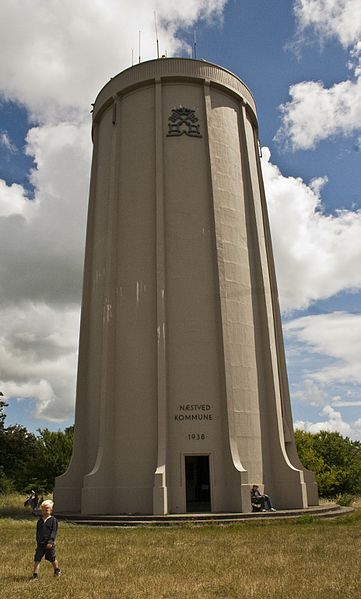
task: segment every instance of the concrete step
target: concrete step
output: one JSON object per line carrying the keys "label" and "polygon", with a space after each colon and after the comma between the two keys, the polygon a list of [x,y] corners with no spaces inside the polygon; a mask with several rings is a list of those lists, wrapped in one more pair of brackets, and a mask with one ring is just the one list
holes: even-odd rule
{"label": "concrete step", "polygon": [[126,526],[130,527],[139,526],[179,526],[188,524],[197,525],[202,525],[227,524],[239,522],[276,519],[277,520],[283,519],[298,518],[304,516],[310,516],[320,518],[334,518],[352,513],[355,510],[351,507],[343,507],[336,504],[328,504],[324,506],[316,506],[305,509],[285,510],[281,510],[274,512],[228,513],[174,514],[161,516],[157,515],[124,514],[114,515],[87,515],[59,513],[55,514],[58,519],[76,524],[91,526]]}

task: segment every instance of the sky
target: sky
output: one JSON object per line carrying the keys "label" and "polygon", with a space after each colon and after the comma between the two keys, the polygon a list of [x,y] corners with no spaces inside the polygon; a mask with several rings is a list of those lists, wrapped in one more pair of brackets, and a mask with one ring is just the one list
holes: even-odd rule
{"label": "sky", "polygon": [[91,104],[108,79],[138,60],[141,30],[141,61],[156,58],[154,15],[156,11],[161,55],[191,57],[195,31],[198,57],[223,66],[241,78],[254,93],[259,120],[262,161],[280,297],[294,426],[310,432],[336,431],[357,441],[361,438],[361,0],[185,0],[180,4],[162,0],[22,0],[1,0],[0,11],[0,388],[8,404],[6,425],[21,424],[33,432],[40,428],[61,429],[73,424],[82,278],[91,153]]}

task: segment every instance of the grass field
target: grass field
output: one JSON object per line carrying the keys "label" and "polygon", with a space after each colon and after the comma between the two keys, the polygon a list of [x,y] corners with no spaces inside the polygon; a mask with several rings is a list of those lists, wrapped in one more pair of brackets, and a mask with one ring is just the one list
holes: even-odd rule
{"label": "grass field", "polygon": [[223,526],[152,528],[90,528],[60,522],[57,547],[59,562],[64,574],[58,579],[54,579],[50,563],[41,563],[39,583],[29,582],[32,569],[36,518],[29,516],[0,517],[0,599],[40,597],[66,599],[72,597],[79,599],[117,598],[138,599],[178,598],[182,599],[245,598],[354,599],[361,599],[361,509],[357,509],[354,514],[331,521],[323,521],[305,517],[295,521],[254,522]]}

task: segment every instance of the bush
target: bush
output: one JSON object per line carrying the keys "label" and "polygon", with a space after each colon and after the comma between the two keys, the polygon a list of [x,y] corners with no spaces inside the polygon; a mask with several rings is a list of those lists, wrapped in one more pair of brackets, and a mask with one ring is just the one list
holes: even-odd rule
{"label": "bush", "polygon": [[339,505],[342,506],[351,506],[356,502],[356,498],[354,495],[347,493],[344,494],[336,496],[336,500]]}
{"label": "bush", "polygon": [[3,495],[12,493],[14,490],[14,485],[13,481],[6,476],[3,471],[3,467],[0,467],[0,494],[4,494]]}
{"label": "bush", "polygon": [[305,467],[314,472],[319,489],[320,496],[333,499],[343,496],[361,494],[361,443],[357,441],[352,441],[347,437],[342,437],[339,433],[324,431],[314,434],[296,430],[295,437],[298,453],[302,463]]}

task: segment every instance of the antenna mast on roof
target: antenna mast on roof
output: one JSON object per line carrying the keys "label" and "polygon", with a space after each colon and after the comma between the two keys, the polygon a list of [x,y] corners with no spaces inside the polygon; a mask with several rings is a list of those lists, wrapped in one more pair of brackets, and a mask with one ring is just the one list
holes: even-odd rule
{"label": "antenna mast on roof", "polygon": [[158,33],[157,20],[157,16],[156,11],[154,11],[154,15],[155,29],[156,38],[157,56],[158,60],[160,56],[159,51],[159,44]]}
{"label": "antenna mast on roof", "polygon": [[196,31],[194,31],[193,40],[193,50],[192,55],[193,53],[193,58],[196,59],[197,57],[197,44],[196,35]]}
{"label": "antenna mast on roof", "polygon": [[139,47],[139,64],[141,61],[141,32],[139,29],[139,45],[138,43]]}

